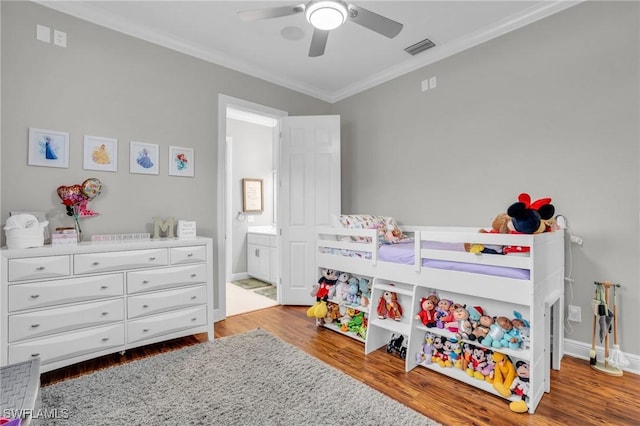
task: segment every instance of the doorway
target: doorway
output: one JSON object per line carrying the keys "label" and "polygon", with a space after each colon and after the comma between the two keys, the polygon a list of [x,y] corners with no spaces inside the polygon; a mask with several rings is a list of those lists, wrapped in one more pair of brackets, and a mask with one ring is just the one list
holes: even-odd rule
{"label": "doorway", "polygon": [[[286,112],[223,95],[219,95],[219,133],[225,137],[219,137],[219,190],[224,202],[218,205],[218,228],[224,231],[224,238],[219,238],[218,253],[219,266],[218,283],[224,283],[219,287],[214,321],[235,314],[278,304],[279,294],[277,287],[277,267],[279,256],[276,231],[277,211],[277,181],[279,138],[279,117],[287,116]],[[262,207],[257,211],[244,211],[242,195],[242,179],[260,180],[261,184]],[[255,261],[262,263],[256,270]]]}

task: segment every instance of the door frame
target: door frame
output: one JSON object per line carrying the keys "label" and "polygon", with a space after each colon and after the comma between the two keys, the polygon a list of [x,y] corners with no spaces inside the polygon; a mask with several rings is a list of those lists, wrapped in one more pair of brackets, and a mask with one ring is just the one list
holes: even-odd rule
{"label": "door frame", "polygon": [[[217,301],[214,299],[214,322],[226,319],[226,282],[231,277],[232,245],[232,219],[230,187],[227,176],[231,165],[228,161],[227,144],[227,106],[277,119],[288,116],[288,112],[256,103],[222,94],[218,94],[218,172],[217,195],[217,225],[218,233],[217,237],[218,269],[218,281]],[[274,168],[278,169],[278,164],[274,164]]]}

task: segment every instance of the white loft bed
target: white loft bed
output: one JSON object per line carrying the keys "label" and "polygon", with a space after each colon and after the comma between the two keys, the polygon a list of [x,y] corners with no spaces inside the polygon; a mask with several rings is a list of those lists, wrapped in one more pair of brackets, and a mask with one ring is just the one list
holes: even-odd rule
{"label": "white loft bed", "polygon": [[[371,314],[365,347],[366,354],[388,343],[389,334],[377,331],[377,327],[407,335],[409,340],[405,370],[409,371],[418,365],[414,355],[423,342],[425,330],[431,331],[413,318],[419,310],[418,300],[433,290],[471,305],[483,305],[490,315],[505,315],[512,319],[514,309],[531,323],[530,349],[498,349],[510,357],[528,361],[530,368],[529,412],[533,413],[544,392],[550,392],[550,368],[559,369],[563,351],[564,283],[564,231],[558,231],[534,235],[498,234],[478,233],[479,228],[459,227],[402,226],[402,231],[412,240],[400,244],[378,245],[378,235],[376,229],[353,229],[338,227],[317,227],[317,266],[372,277],[373,281],[373,306],[376,286],[385,290],[391,282],[399,292],[405,294],[403,303],[411,303],[412,307],[404,306],[405,314],[401,323],[379,320]],[[466,253],[462,243],[523,246],[530,247],[529,256]],[[451,369],[424,365],[437,371],[495,394],[492,387]],[[384,260],[395,250],[404,251],[403,264]],[[469,272],[468,268],[481,270],[486,267],[495,268],[491,271]],[[457,270],[439,269],[453,265]],[[514,272],[516,278],[492,274],[510,275]]]}

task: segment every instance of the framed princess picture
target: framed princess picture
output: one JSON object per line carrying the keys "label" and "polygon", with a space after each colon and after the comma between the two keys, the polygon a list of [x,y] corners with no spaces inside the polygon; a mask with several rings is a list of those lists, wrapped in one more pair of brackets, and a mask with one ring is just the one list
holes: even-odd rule
{"label": "framed princess picture", "polygon": [[116,172],[118,167],[118,140],[116,139],[94,136],[84,135],[83,169],[88,170],[96,170],[101,171]]}
{"label": "framed princess picture", "polygon": [[29,128],[28,151],[28,165],[37,166],[65,168],[69,168],[69,133],[42,129]]}
{"label": "framed princess picture", "polygon": [[159,175],[159,146],[155,144],[131,141],[130,144],[130,173]]}
{"label": "framed princess picture", "polygon": [[173,146],[169,146],[169,174],[171,176],[194,177],[194,151],[192,148],[188,148]]}

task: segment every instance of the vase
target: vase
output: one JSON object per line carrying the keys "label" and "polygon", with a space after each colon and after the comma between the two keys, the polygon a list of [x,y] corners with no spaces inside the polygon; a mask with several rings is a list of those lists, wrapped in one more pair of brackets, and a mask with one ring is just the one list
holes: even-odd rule
{"label": "vase", "polygon": [[75,218],[74,223],[74,228],[76,232],[77,241],[79,244],[82,240],[82,231],[79,224],[79,220]]}

